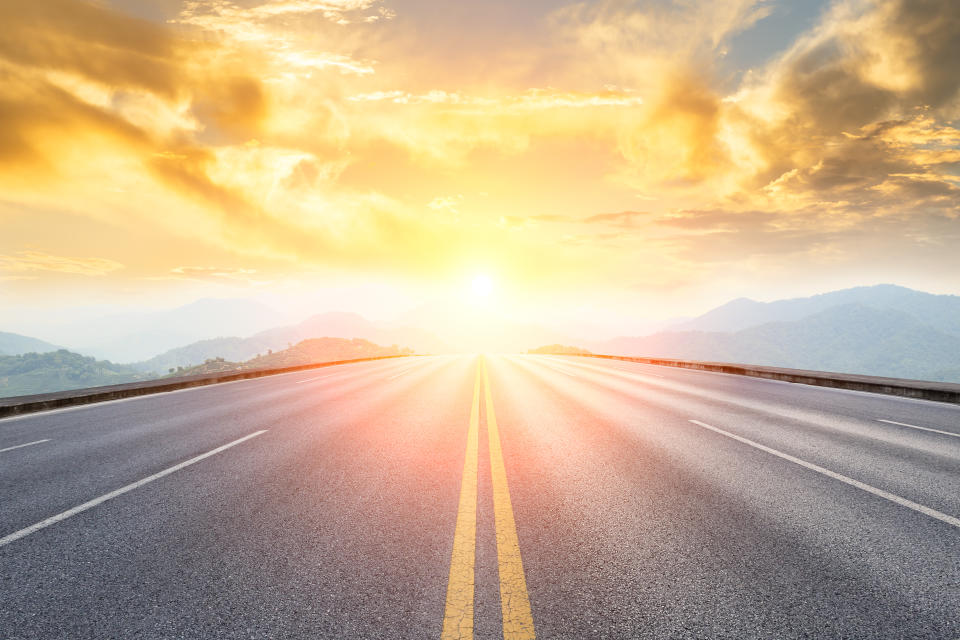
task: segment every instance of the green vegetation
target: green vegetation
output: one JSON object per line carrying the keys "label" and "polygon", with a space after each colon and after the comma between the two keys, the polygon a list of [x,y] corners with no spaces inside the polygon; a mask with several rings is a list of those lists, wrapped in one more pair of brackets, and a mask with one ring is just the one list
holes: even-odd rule
{"label": "green vegetation", "polygon": [[0,397],[36,394],[64,390],[122,383],[149,379],[155,376],[142,374],[130,367],[88,357],[62,349],[46,353],[30,353],[13,356],[0,356]]}
{"label": "green vegetation", "polygon": [[[130,365],[121,365],[85,356],[62,349],[51,353],[30,353],[14,356],[0,356],[0,397],[27,395],[153,379],[159,376],[139,371]],[[191,367],[168,367],[168,377],[175,377],[254,369],[274,368],[378,356],[408,354],[413,352],[396,346],[384,347],[362,339],[320,338],[305,340],[282,351],[266,349],[264,354],[243,362],[233,362],[221,357],[208,358],[203,364]]]}

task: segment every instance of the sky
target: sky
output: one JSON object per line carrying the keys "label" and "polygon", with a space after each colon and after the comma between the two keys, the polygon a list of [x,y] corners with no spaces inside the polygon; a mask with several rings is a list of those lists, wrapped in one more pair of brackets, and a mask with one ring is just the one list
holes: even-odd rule
{"label": "sky", "polygon": [[120,308],[164,308],[206,297],[252,298],[294,313],[344,308],[386,321],[439,305],[476,309],[478,299],[517,320],[617,334],[635,332],[645,322],[698,314],[735,297],[771,300],[875,283],[893,283],[937,293],[960,293],[960,72],[960,4],[954,0],[712,0],[651,0],[442,2],[434,0],[0,0],[0,329],[27,331],[37,318]]}

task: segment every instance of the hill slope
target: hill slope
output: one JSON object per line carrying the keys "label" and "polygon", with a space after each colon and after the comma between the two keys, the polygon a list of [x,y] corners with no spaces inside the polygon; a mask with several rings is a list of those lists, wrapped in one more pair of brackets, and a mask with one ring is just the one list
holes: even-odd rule
{"label": "hill slope", "polygon": [[5,397],[50,392],[71,389],[122,383],[151,378],[153,376],[144,375],[129,367],[98,360],[65,350],[46,353],[28,353],[24,355],[8,356],[0,356],[0,397]]}
{"label": "hill slope", "polygon": [[279,351],[306,340],[323,338],[360,339],[381,345],[397,345],[420,352],[432,352],[443,351],[445,347],[433,334],[423,330],[408,328],[380,328],[358,314],[342,312],[330,312],[313,316],[298,324],[265,330],[247,338],[218,338],[200,341],[171,350],[147,360],[130,365],[140,371],[166,373],[171,368],[193,366],[215,358],[222,358],[229,361],[244,361],[271,350]]}
{"label": "hill slope", "polygon": [[605,343],[602,352],[623,355],[718,361],[942,381],[960,381],[960,336],[940,331],[901,311],[876,309],[857,304],[835,306],[820,313],[793,322],[773,322],[732,333],[692,331],[670,331],[639,338],[619,338]]}
{"label": "hill slope", "polygon": [[210,359],[199,365],[175,371],[174,375],[178,376],[250,369],[279,368],[309,364],[383,356],[402,355],[410,352],[394,346],[386,347],[361,339],[327,338],[306,340],[281,351],[267,353],[243,362],[232,362],[223,358]]}
{"label": "hill slope", "polygon": [[0,355],[16,355],[28,353],[44,353],[58,350],[63,348],[42,340],[14,333],[0,332]]}
{"label": "hill slope", "polygon": [[854,304],[879,310],[896,311],[909,315],[933,329],[960,337],[960,296],[936,295],[893,285],[865,286],[831,292],[810,297],[790,299],[764,303],[743,298],[732,301],[691,320],[672,326],[671,331],[738,331],[772,322],[795,321],[841,306]]}
{"label": "hill slope", "polygon": [[77,352],[121,362],[130,362],[146,359],[170,349],[201,340],[230,335],[249,335],[279,324],[282,316],[276,311],[258,302],[241,299],[220,299],[206,298],[173,309],[141,312],[129,312],[91,318],[73,319],[68,318],[50,322],[44,332],[50,339],[68,344]]}

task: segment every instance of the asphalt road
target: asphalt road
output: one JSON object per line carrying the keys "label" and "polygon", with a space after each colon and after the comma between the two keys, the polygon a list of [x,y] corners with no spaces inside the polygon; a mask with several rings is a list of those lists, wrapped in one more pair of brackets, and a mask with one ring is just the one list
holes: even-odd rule
{"label": "asphalt road", "polygon": [[960,406],[623,362],[543,356],[419,357],[346,365],[0,420],[0,638],[507,638],[960,638]]}

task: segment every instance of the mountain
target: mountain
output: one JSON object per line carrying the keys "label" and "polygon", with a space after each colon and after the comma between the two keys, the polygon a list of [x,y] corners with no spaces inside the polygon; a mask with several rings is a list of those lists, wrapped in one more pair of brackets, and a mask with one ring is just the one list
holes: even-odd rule
{"label": "mountain", "polygon": [[286,349],[257,357],[244,363],[244,368],[279,368],[314,363],[393,355],[401,355],[405,352],[395,345],[388,347],[378,345],[367,340],[355,338],[351,339],[326,337],[305,340]]}
{"label": "mountain", "polygon": [[254,337],[248,338],[228,337],[203,340],[170,350],[147,360],[129,364],[135,369],[142,372],[167,373],[172,369],[191,367],[210,359],[221,358],[233,362],[241,362],[279,346],[273,341],[259,340]]}
{"label": "mountain", "polygon": [[282,314],[264,304],[244,299],[219,299],[207,298],[170,310],[114,314],[106,316],[73,320],[66,318],[54,325],[47,326],[44,333],[56,341],[75,346],[74,350],[89,355],[124,362],[143,360],[173,348],[197,341],[221,336],[248,335],[280,324],[283,320]]}
{"label": "mountain", "polygon": [[42,340],[14,333],[0,332],[0,355],[18,355],[28,353],[42,353],[56,351],[63,348]]}
{"label": "mountain", "polygon": [[45,353],[29,353],[22,355],[0,356],[0,397],[4,397],[42,393],[71,389],[114,384],[151,378],[129,367],[95,359],[62,349],[53,352]]}
{"label": "mountain", "polygon": [[960,335],[939,330],[904,311],[869,307],[861,304],[845,304],[793,321],[768,323],[734,332],[671,331],[638,338],[618,338],[605,343],[601,352],[621,355],[716,361],[940,381],[960,381]]}
{"label": "mountain", "polygon": [[407,352],[395,346],[384,347],[362,339],[327,338],[305,340],[286,349],[261,355],[243,362],[232,362],[221,358],[209,359],[202,364],[176,371],[175,376],[215,373],[250,369],[279,368],[309,364],[383,356],[403,355]]}
{"label": "mountain", "polygon": [[886,284],[846,289],[803,298],[788,299],[765,303],[743,298],[734,300],[691,320],[673,325],[669,329],[673,331],[737,331],[771,322],[796,321],[839,306],[855,304],[880,310],[896,311],[908,314],[931,328],[953,335],[960,336],[960,296],[931,294],[893,285]]}
{"label": "mountain", "polygon": [[200,364],[209,359],[221,358],[235,362],[248,360],[271,350],[278,351],[305,340],[321,338],[362,339],[378,344],[408,348],[420,353],[436,353],[449,349],[430,332],[412,328],[393,328],[377,326],[358,314],[343,312],[329,312],[312,316],[298,324],[265,330],[246,338],[233,337],[204,340],[173,349],[147,360],[132,364],[138,371],[165,373],[172,369]]}

